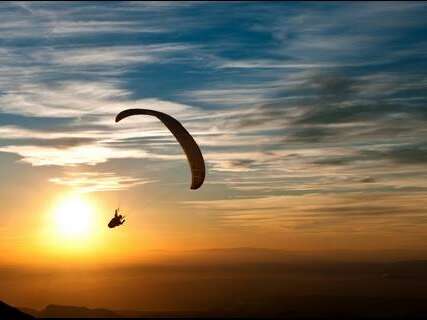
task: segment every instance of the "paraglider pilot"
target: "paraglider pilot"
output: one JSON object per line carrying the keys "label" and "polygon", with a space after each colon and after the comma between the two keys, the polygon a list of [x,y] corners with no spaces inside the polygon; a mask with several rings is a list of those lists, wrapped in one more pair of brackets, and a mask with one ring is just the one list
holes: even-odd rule
{"label": "paraglider pilot", "polygon": [[125,221],[124,216],[120,214],[119,213],[119,209],[116,209],[115,212],[114,216],[108,224],[108,226],[109,228],[113,228],[122,225]]}

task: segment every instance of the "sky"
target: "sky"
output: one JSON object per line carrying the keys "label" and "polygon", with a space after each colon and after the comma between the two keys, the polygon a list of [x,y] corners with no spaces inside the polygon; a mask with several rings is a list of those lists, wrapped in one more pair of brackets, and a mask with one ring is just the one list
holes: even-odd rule
{"label": "sky", "polygon": [[[224,2],[220,3],[88,2],[2,2],[0,8],[0,195],[2,202],[0,234],[1,265],[17,264],[102,263],[127,263],[146,260],[149,252],[167,250],[177,251],[216,248],[256,247],[295,251],[326,252],[337,250],[373,251],[396,250],[422,250],[427,240],[427,143],[427,61],[427,5],[423,2],[344,3],[290,2]],[[180,120],[199,144],[206,162],[207,174],[204,185],[197,191],[190,190],[190,172],[185,156],[174,138],[160,122],[141,116],[114,123],[115,114],[126,108],[148,108],[168,113]],[[83,210],[71,200],[73,213],[90,209],[91,230],[70,238],[60,233],[54,218],[69,199],[84,201]],[[119,205],[128,218],[121,228],[109,230],[105,226]]]}

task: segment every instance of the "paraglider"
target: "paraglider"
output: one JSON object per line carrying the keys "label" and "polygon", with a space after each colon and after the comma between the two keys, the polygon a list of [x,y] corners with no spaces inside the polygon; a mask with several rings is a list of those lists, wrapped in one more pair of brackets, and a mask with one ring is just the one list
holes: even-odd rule
{"label": "paraglider", "polygon": [[205,165],[203,156],[196,142],[190,134],[182,125],[179,121],[167,114],[157,111],[146,109],[128,109],[119,113],[116,117],[115,121],[118,122],[125,118],[135,115],[148,115],[157,117],[171,132],[175,137],[183,149],[187,157],[191,169],[192,177],[191,189],[194,190],[200,188],[204,181],[205,177]]}
{"label": "paraglider", "polygon": [[119,214],[119,208],[115,210],[115,212],[114,216],[108,224],[109,229],[110,228],[113,228],[122,225],[125,221],[125,217],[121,214]]}

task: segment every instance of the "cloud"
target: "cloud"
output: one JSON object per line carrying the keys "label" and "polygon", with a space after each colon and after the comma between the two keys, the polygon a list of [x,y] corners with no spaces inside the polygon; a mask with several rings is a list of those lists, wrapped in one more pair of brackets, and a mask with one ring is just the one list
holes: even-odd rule
{"label": "cloud", "polygon": [[251,60],[240,60],[232,61],[234,60],[224,61],[218,65],[219,68],[250,69],[300,69],[323,68],[327,68],[340,66],[337,64],[323,64],[319,63],[315,64],[300,62],[293,60],[289,62],[282,62],[274,60]]}
{"label": "cloud", "polygon": [[65,148],[53,147],[23,146],[16,145],[3,147],[0,147],[0,151],[18,154],[22,157],[21,161],[37,166],[73,166],[81,164],[95,165],[96,164],[105,162],[110,159],[125,158],[145,158],[149,156],[146,152],[139,150],[121,150],[115,153],[113,149],[91,144],[86,144]]}
{"label": "cloud", "polygon": [[195,48],[194,46],[172,43],[166,44],[142,46],[144,45],[122,46],[98,46],[91,48],[82,48],[56,49],[36,53],[36,59],[42,59],[58,65],[67,66],[94,66],[121,67],[135,64],[152,63],[160,63],[181,52],[187,52]]}
{"label": "cloud", "polygon": [[351,155],[347,155],[335,157],[331,157],[314,161],[315,164],[326,165],[349,165],[355,162],[363,162],[361,161],[370,162],[374,161],[377,162],[388,162],[400,165],[421,165],[427,162],[427,147],[423,144],[396,144],[398,145],[386,146],[381,146],[381,148],[368,148],[362,149]]}
{"label": "cloud", "polygon": [[[128,2],[111,10],[110,5],[89,4],[81,4],[77,6],[65,4],[58,6],[50,6],[43,4],[19,2],[13,2],[1,8],[0,15],[1,20],[0,29],[4,38],[13,39],[25,38],[29,39],[70,38],[89,38],[97,35],[138,34],[159,34],[172,32],[178,28],[185,29],[191,21],[182,18],[181,24],[175,24],[175,28],[171,28],[169,24],[164,22],[164,18],[171,22],[178,20],[177,10],[185,6],[163,5],[163,6],[147,3],[142,6],[134,3]],[[163,21],[158,15],[163,15]]]}
{"label": "cloud", "polygon": [[[304,8],[298,11],[294,15],[286,17],[278,17],[273,35],[282,43],[282,50],[289,56],[312,62],[331,62],[338,61],[342,63],[367,64],[389,62],[397,58],[393,55],[394,41],[405,37],[407,30],[422,28],[422,22],[426,6],[406,6],[402,3],[384,7],[373,3],[360,6],[356,5],[344,6],[339,5],[332,8],[321,7],[313,8]],[[379,15],[387,18],[378,19]],[[334,16],[333,21],[328,17]],[[376,50],[379,46],[383,50]]]}
{"label": "cloud", "polygon": [[427,146],[424,144],[413,144],[411,145],[399,145],[383,150],[369,150],[362,152],[362,155],[372,159],[384,159],[389,160],[398,164],[405,165],[412,165],[427,164]]}
{"label": "cloud", "polygon": [[254,164],[256,164],[256,160],[248,159],[240,159],[236,160],[227,160],[221,161],[215,162],[217,161],[212,161],[213,165],[213,169],[215,169],[221,171],[243,172],[254,170]]}
{"label": "cloud", "polygon": [[157,25],[147,25],[140,21],[117,21],[113,20],[89,21],[75,21],[55,21],[48,24],[50,31],[49,36],[56,36],[67,37],[74,36],[83,36],[89,34],[110,33],[108,34],[121,33],[160,33],[168,31],[164,28]]}
{"label": "cloud", "polygon": [[135,186],[153,182],[153,181],[146,180],[125,176],[119,176],[111,172],[69,172],[63,177],[53,177],[48,180],[53,183],[70,187],[78,191],[83,193],[108,191],[125,190]]}
{"label": "cloud", "polygon": [[[5,124],[1,128],[0,151],[18,154],[22,161],[37,166],[73,166],[81,164],[95,165],[114,159],[180,159],[184,157],[181,151],[177,153],[179,146],[166,128],[158,121],[149,117],[139,117],[115,125],[114,117],[118,112],[128,107],[143,108],[150,108],[154,105],[156,109],[171,114],[180,114],[179,118],[193,117],[199,114],[199,110],[187,105],[153,98],[143,99],[132,99],[130,91],[124,89],[116,83],[87,81],[66,81],[53,84],[24,84],[14,90],[0,96],[0,110],[4,110],[0,123]],[[169,148],[164,144],[166,137],[175,148]],[[151,141],[142,140],[152,136]]]}
{"label": "cloud", "polygon": [[292,141],[292,139],[301,142],[313,142],[311,143],[319,142],[329,137],[337,137],[337,129],[325,127],[309,127],[305,128],[297,129],[295,131],[290,133],[290,137],[285,140]]}
{"label": "cloud", "polygon": [[16,114],[4,113],[0,113],[0,126],[15,126],[24,127],[30,129],[37,129],[41,130],[52,129],[66,125],[71,123],[75,119],[68,117],[70,118],[64,117],[65,118],[51,117],[27,116]]}
{"label": "cloud", "polygon": [[[423,209],[412,201],[425,201],[421,193],[409,195],[380,193],[365,194],[354,193],[346,195],[329,194],[327,195],[307,194],[303,196],[268,196],[256,198],[202,201],[188,201],[183,204],[202,212],[208,211],[225,225],[238,225],[258,228],[277,229],[303,229],[307,232],[327,232],[331,230],[335,231],[357,225],[359,231],[386,230],[395,227],[402,215],[424,225],[423,214]],[[400,225],[398,229],[403,230],[409,227]]]}
{"label": "cloud", "polygon": [[61,149],[79,146],[79,145],[83,145],[90,144],[96,141],[96,138],[74,137],[67,138],[65,137],[63,138],[44,139],[30,138],[0,139],[0,146],[30,146],[51,147]]}
{"label": "cloud", "polygon": [[340,106],[334,107],[316,108],[311,111],[307,112],[307,114],[299,120],[299,123],[304,124],[320,124],[343,123],[357,122],[373,120],[376,118],[387,116],[391,117],[399,115],[417,116],[425,117],[425,111],[420,108],[415,107],[411,108],[401,105],[392,105],[385,103],[373,103],[371,104],[367,104],[361,105],[357,104],[350,106]]}
{"label": "cloud", "polygon": [[177,103],[159,100],[154,98],[146,99],[131,99],[132,92],[121,87],[120,83],[95,81],[64,81],[53,84],[43,84],[39,83],[31,84],[23,84],[19,86],[12,92],[8,92],[0,96],[0,110],[7,113],[23,116],[42,117],[46,118],[83,117],[87,115],[101,116],[110,115],[112,116],[122,110],[128,105],[135,107],[148,108],[155,104],[161,110],[168,112],[184,111],[191,108],[185,105]]}
{"label": "cloud", "polygon": [[368,177],[361,179],[360,182],[365,183],[375,183],[376,181],[376,179],[372,177]]}
{"label": "cloud", "polygon": [[[114,99],[118,99],[129,94],[126,90],[121,89],[111,83],[106,83],[82,81],[66,81],[52,85],[36,83],[34,84],[23,84],[18,87],[12,92],[8,92],[0,97],[0,108],[5,112],[28,116],[59,117],[74,117],[79,116],[85,113],[93,112],[96,107],[103,103],[111,105]],[[92,102],[96,103],[95,107]]]}
{"label": "cloud", "polygon": [[330,165],[334,166],[341,165],[346,165],[356,161],[357,158],[353,156],[345,156],[341,157],[329,157],[314,161],[314,164],[325,165]]}
{"label": "cloud", "polygon": [[242,88],[236,87],[237,88],[217,89],[195,90],[183,95],[195,101],[202,101],[208,103],[212,103],[222,105],[229,105],[234,106],[251,104],[253,105],[261,102],[265,102],[269,100],[265,95],[266,91],[264,88],[256,88],[246,87]]}

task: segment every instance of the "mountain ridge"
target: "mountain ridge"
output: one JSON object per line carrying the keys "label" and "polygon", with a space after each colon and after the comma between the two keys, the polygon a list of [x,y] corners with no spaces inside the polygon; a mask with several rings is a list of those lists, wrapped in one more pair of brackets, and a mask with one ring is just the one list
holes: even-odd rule
{"label": "mountain ridge", "polygon": [[28,314],[17,308],[11,306],[1,301],[0,302],[0,319],[11,320],[28,320],[35,319],[33,316]]}

